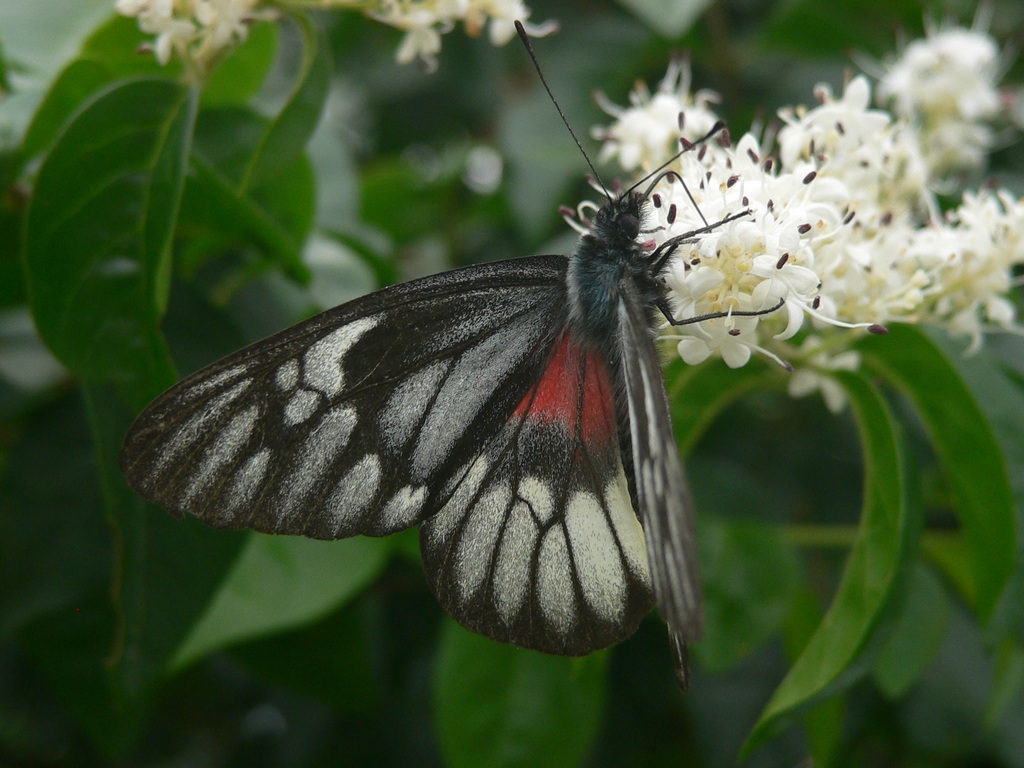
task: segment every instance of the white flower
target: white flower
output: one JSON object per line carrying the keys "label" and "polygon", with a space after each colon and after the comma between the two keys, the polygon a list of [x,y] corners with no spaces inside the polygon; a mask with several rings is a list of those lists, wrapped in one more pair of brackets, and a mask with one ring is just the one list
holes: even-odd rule
{"label": "white flower", "polygon": [[724,315],[697,323],[676,326],[664,332],[680,339],[676,347],[683,359],[694,363],[717,352],[730,366],[744,365],[753,351],[781,362],[775,348],[798,333],[809,317],[824,323],[840,323],[820,307],[821,295],[827,290],[816,262],[818,249],[827,248],[843,228],[848,194],[842,184],[817,176],[810,165],[798,165],[792,172],[780,171],[777,165],[764,162],[757,140],[747,133],[734,149],[710,145],[704,153],[688,152],[681,157],[677,171],[683,179],[700,179],[687,193],[678,182],[666,180],[659,184],[651,234],[658,245],[704,227],[703,217],[712,223],[744,211],[750,212],[679,245],[664,277],[675,305],[677,321],[709,315]]}
{"label": "white flower", "polygon": [[910,250],[917,258],[934,249],[936,239],[945,244],[944,258],[936,260],[931,272],[932,281],[924,291],[926,317],[930,323],[945,325],[953,333],[967,335],[971,340],[971,351],[979,347],[983,331],[993,327],[1015,331],[1016,311],[1004,295],[1012,288],[1012,269],[1024,263],[1024,202],[1004,192],[983,191],[977,194],[966,193],[959,207],[949,213],[941,225],[920,231]]}
{"label": "white flower", "polygon": [[796,353],[800,363],[787,382],[787,389],[791,397],[797,398],[820,392],[827,408],[834,413],[840,413],[846,405],[846,393],[832,376],[828,375],[828,371],[856,371],[860,364],[860,355],[850,350],[831,355],[825,351],[823,341],[818,337],[809,337]]}
{"label": "white flower", "polygon": [[159,63],[166,64],[173,55],[181,58],[192,73],[199,78],[204,77],[225,54],[246,39],[249,25],[253,20],[273,18],[274,12],[254,10],[259,0],[117,0],[115,8],[118,13],[138,19],[140,29],[145,33],[156,35],[154,50]]}
{"label": "white flower", "polygon": [[792,168],[800,162],[813,162],[821,175],[841,181],[849,191],[852,209],[863,224],[879,219],[918,214],[932,209],[931,194],[927,186],[928,172],[916,135],[884,111],[869,109],[871,88],[867,78],[860,76],[848,82],[840,99],[835,99],[827,85],[819,85],[814,92],[820,105],[810,110],[804,107],[779,111],[785,126],[778,135],[779,155],[784,168]]}
{"label": "white flower", "polygon": [[610,126],[593,129],[594,136],[605,141],[599,158],[602,163],[615,158],[624,170],[630,171],[640,168],[657,168],[680,150],[679,138],[684,137],[690,141],[696,141],[709,132],[719,119],[710,107],[719,101],[718,95],[709,89],[690,94],[691,74],[688,62],[678,59],[671,62],[666,74],[653,96],[644,83],[638,83],[630,94],[630,107],[624,108],[613,104],[602,94],[598,93],[598,103],[607,113],[617,119]]}
{"label": "white flower", "polygon": [[994,40],[976,23],[974,30],[961,27],[937,28],[930,24],[926,37],[909,43],[898,58],[890,62],[879,83],[878,96],[881,103],[891,105],[895,114],[911,123],[921,134],[921,143],[933,178],[940,179],[955,171],[981,169],[994,142],[994,132],[986,124],[999,113],[1001,105],[997,83],[1003,68],[999,51]]}
{"label": "white flower", "polygon": [[[418,61],[430,71],[436,70],[438,53],[441,47],[441,35],[451,31],[459,21],[463,22],[468,35],[479,36],[489,21],[489,37],[493,45],[503,45],[516,36],[514,21],[520,20],[528,34],[534,37],[541,37],[556,31],[558,25],[553,22],[534,24],[526,22],[531,12],[520,0],[378,0],[377,5],[372,5],[364,11],[371,18],[399,29],[406,30],[406,34],[396,54],[396,59],[401,63]],[[339,0],[331,4],[343,7],[356,3]]]}

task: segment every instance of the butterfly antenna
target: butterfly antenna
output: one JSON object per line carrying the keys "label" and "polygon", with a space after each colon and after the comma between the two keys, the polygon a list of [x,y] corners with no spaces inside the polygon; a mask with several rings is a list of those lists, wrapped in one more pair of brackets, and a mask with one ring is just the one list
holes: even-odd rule
{"label": "butterfly antenna", "polygon": [[657,168],[647,174],[627,190],[627,194],[633,191],[650,179],[651,181],[643,196],[646,199],[661,180],[669,176],[674,176],[682,186],[691,203],[705,225],[708,223],[684,179],[677,172],[670,170],[664,170],[684,154],[699,145],[707,141],[725,128],[724,121],[718,120],[706,134],[695,142],[691,142],[681,136],[679,140],[683,148]]}
{"label": "butterfly antenna", "polygon": [[543,74],[537,57],[527,34],[520,20],[515,20],[514,24],[518,34],[532,61],[540,79],[550,99],[581,153],[585,159],[602,191],[609,200],[613,199],[575,133],[553,94]]}
{"label": "butterfly antenna", "polygon": [[[640,186],[657,175],[652,183],[652,187],[662,178],[668,174],[660,173],[685,153],[706,142],[725,128],[725,122],[720,120],[703,136],[692,143],[683,137],[678,138],[683,148],[663,163],[657,168],[651,171],[639,180],[627,190],[627,194]],[[650,188],[645,195],[649,194]],[[678,175],[672,173],[682,180]]]}

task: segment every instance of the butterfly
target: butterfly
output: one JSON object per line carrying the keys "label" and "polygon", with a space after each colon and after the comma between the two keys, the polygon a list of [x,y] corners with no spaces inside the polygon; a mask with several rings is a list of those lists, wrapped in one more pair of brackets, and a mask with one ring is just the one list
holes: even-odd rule
{"label": "butterfly", "polygon": [[192,515],[213,526],[332,539],[358,535],[383,536],[417,525],[425,576],[443,608],[463,626],[499,641],[554,654],[577,656],[610,646],[630,636],[655,604],[666,622],[684,678],[686,645],[700,635],[700,603],[693,516],[683,464],[675,441],[654,337],[660,324],[699,321],[674,319],[662,274],[676,249],[703,230],[655,243],[643,237],[652,186],[608,195],[570,256],[546,255],[472,266],[392,286],[327,311],[211,364],[172,387],[141,413],[125,437],[120,466],[133,489],[178,516]]}

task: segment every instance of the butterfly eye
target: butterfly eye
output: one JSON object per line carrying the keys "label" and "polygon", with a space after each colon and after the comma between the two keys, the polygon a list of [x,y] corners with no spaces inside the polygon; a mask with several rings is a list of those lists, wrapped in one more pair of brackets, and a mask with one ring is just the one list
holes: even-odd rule
{"label": "butterfly eye", "polygon": [[639,221],[636,216],[627,213],[622,215],[619,219],[619,224],[623,235],[630,239],[635,239],[639,233],[640,226]]}

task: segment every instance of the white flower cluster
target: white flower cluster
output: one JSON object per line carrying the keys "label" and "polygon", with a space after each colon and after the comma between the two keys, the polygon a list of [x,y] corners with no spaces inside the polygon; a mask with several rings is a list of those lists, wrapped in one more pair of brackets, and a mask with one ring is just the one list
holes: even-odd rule
{"label": "white flower cluster", "polygon": [[[437,68],[437,56],[441,47],[441,34],[451,31],[460,20],[470,36],[478,36],[487,25],[490,40],[494,46],[502,46],[516,36],[514,21],[520,20],[531,37],[542,37],[557,30],[557,23],[550,21],[539,24],[531,24],[527,22],[531,12],[521,0],[380,0],[378,4],[365,12],[372,18],[405,31],[405,36],[396,54],[399,63],[421,62],[430,72]],[[344,6],[346,2],[339,2],[335,5]]]}
{"label": "white flower cluster", "polygon": [[260,0],[117,0],[115,8],[118,13],[130,17],[136,17],[143,32],[157,36],[154,45],[156,57],[161,64],[166,64],[173,55],[181,58],[191,70],[200,75],[207,73],[224,54],[246,39],[249,25],[254,20],[272,18],[273,12],[255,10]]}
{"label": "white flower cluster", "polygon": [[615,159],[622,168],[627,171],[660,166],[678,151],[680,136],[694,142],[709,132],[718,120],[712,106],[719,101],[718,93],[705,89],[691,95],[691,73],[688,65],[680,59],[673,59],[666,75],[653,96],[644,82],[638,83],[630,96],[630,108],[616,106],[602,92],[597,94],[598,104],[610,115],[616,118],[616,122],[606,128],[596,127],[592,132],[593,137],[604,142],[599,161],[606,162]]}
{"label": "white flower cluster", "polygon": [[879,103],[889,106],[897,117],[907,121],[920,133],[919,140],[933,178],[940,179],[951,173],[981,169],[994,142],[995,134],[990,124],[1000,113],[1001,101],[997,83],[1005,68],[995,41],[983,30],[985,23],[979,17],[973,28],[928,26],[926,37],[907,43],[899,57],[889,63],[878,84]]}
{"label": "white flower cluster", "polygon": [[676,321],[716,314],[712,319],[664,328],[683,360],[694,365],[716,354],[732,367],[742,366],[756,353],[797,365],[789,387],[794,396],[820,389],[830,407],[840,408],[843,395],[825,374],[830,370],[855,368],[859,362],[848,346],[858,336],[840,329],[878,327],[891,322],[930,323],[970,337],[976,347],[987,328],[1016,329],[1014,307],[1007,299],[1014,266],[1024,264],[1024,203],[1008,193],[990,190],[965,195],[959,207],[942,215],[928,184],[936,177],[920,144],[921,133],[887,112],[870,108],[872,87],[864,76],[852,79],[838,98],[822,85],[816,91],[818,105],[780,111],[783,126],[769,148],[748,132],[734,144],[716,136],[677,156],[680,135],[693,142],[714,125],[715,94],[703,90],[691,96],[689,72],[675,62],[654,95],[641,86],[633,91],[628,108],[605,107],[617,120],[595,133],[606,141],[602,153],[638,176],[661,169],[644,235],[659,244],[713,225],[709,230],[680,243],[665,275],[676,307]]}
{"label": "white flower cluster", "polygon": [[[486,26],[493,45],[503,45],[516,36],[514,21],[520,20],[531,37],[541,37],[557,30],[557,24],[552,21],[536,24],[527,23],[530,11],[521,0],[368,0],[279,0],[274,4],[282,8],[310,6],[357,10],[376,20],[406,32],[395,56],[400,63],[419,62],[431,71],[436,69],[442,34],[451,31],[460,20],[470,36],[479,35]],[[164,65],[175,55],[199,74],[207,73],[224,54],[246,39],[249,23],[255,20],[275,18],[276,12],[268,7],[259,11],[257,6],[270,6],[263,0],[116,0],[116,10],[123,15],[138,18],[140,27],[145,33],[157,35],[154,47],[158,60]]]}

